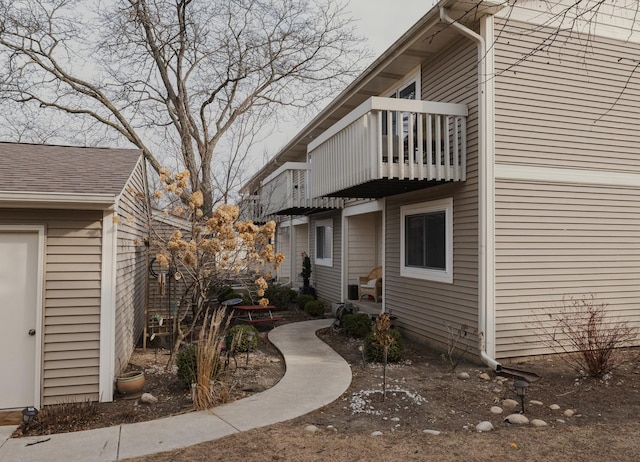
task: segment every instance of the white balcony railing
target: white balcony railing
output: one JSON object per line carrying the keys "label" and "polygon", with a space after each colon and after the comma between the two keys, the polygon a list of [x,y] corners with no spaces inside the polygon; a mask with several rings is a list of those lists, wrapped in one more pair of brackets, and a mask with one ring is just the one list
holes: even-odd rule
{"label": "white balcony railing", "polygon": [[332,208],[342,207],[342,200],[337,198],[320,198],[310,199],[308,187],[307,189],[308,167],[307,163],[299,162],[287,162],[262,181],[260,189],[260,203],[262,207],[262,212],[265,216],[278,214],[299,215],[315,209]]}
{"label": "white balcony railing", "polygon": [[311,170],[311,197],[326,196],[376,180],[389,179],[431,181],[464,181],[466,177],[466,119],[468,114],[467,105],[376,97],[371,97],[309,144],[308,151]]}

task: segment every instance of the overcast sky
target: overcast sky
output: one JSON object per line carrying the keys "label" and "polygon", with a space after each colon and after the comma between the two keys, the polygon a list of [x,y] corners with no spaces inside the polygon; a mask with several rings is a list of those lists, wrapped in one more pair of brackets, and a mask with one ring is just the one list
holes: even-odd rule
{"label": "overcast sky", "polygon": [[357,23],[358,34],[368,38],[368,43],[377,56],[385,50],[431,8],[435,1],[431,0],[347,0],[348,7]]}

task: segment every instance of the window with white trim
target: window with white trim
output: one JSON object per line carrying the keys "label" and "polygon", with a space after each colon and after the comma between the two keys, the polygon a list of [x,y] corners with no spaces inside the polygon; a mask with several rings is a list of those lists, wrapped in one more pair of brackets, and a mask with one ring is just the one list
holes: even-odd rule
{"label": "window with white trim", "polygon": [[409,205],[401,207],[401,266],[400,270],[401,276],[447,283],[453,283],[453,198]]}
{"label": "window with white trim", "polygon": [[315,227],[315,263],[324,266],[332,266],[333,244],[333,219],[327,219],[318,221],[317,220]]}

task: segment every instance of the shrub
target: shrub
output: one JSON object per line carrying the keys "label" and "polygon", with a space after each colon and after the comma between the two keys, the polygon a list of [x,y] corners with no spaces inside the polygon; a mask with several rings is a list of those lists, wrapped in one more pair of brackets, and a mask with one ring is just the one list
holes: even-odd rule
{"label": "shrub", "polygon": [[313,297],[313,299],[316,299],[317,297],[316,290],[314,287],[310,286],[304,286],[301,288],[303,296],[304,295],[309,295]]}
{"label": "shrub", "polygon": [[447,345],[447,351],[441,355],[441,358],[451,366],[453,371],[458,366],[471,346],[467,340],[467,336],[470,331],[477,335],[477,329],[473,329],[465,323],[461,323],[459,327],[454,327],[447,323],[444,324],[448,332]]}
{"label": "shrub", "polygon": [[307,302],[304,306],[304,311],[311,316],[316,317],[321,317],[324,313],[324,303],[320,300],[312,300]]}
{"label": "shrub", "polygon": [[606,304],[596,302],[595,297],[591,295],[576,299],[571,297],[564,301],[563,306],[554,312],[548,314],[548,321],[544,323],[540,322],[545,343],[557,353],[569,353],[560,355],[572,367],[578,371],[585,371],[590,377],[601,377],[620,365],[621,360],[618,356],[618,348],[623,346],[636,337],[637,329],[632,327],[625,321],[617,321],[607,315]]}
{"label": "shrub", "polygon": [[97,402],[87,400],[77,401],[72,398],[65,398],[59,403],[43,407],[36,417],[33,423],[36,428],[39,427],[43,429],[50,427],[63,426],[67,428],[73,428],[77,422],[83,422],[90,421],[100,414]]}
{"label": "shrub", "polygon": [[194,345],[190,345],[182,349],[176,354],[177,376],[181,385],[185,388],[189,388],[191,384],[196,382],[197,372],[197,347]]}
{"label": "shrub", "polygon": [[279,310],[287,310],[291,301],[291,289],[282,285],[272,284],[266,289],[265,294],[265,298],[269,299],[269,304],[275,306]]}
{"label": "shrub", "polygon": [[[365,354],[368,360],[372,361],[381,362],[384,360],[383,348],[375,341],[374,335],[374,331],[371,331],[365,338],[364,344]],[[389,333],[393,339],[392,343],[389,347],[387,361],[390,362],[396,362],[400,360],[404,350],[404,346],[401,333],[395,329],[391,329]]]}
{"label": "shrub", "polygon": [[[234,348],[236,352],[246,352],[249,346],[252,351],[256,349],[258,345],[258,339],[259,335],[258,331],[254,326],[250,325],[241,324],[233,327],[228,331],[227,335],[233,338],[238,337],[235,344],[235,348]],[[254,331],[254,336],[250,344],[249,343],[247,337],[247,331]]]}
{"label": "shrub", "polygon": [[346,334],[352,337],[359,338],[364,338],[371,332],[372,328],[371,317],[365,313],[353,313],[344,315],[342,322]]}
{"label": "shrub", "polygon": [[310,295],[304,295],[304,294],[297,297],[296,302],[301,310],[304,310],[306,304],[310,301],[314,301],[316,299],[312,296]]}
{"label": "shrub", "polygon": [[303,251],[302,255],[303,259],[302,264],[302,270],[301,275],[303,279],[303,285],[305,288],[310,287],[310,277],[312,272],[311,267],[311,262],[309,257],[307,253]]}
{"label": "shrub", "polygon": [[230,296],[228,296],[234,292],[232,287],[227,285],[225,285],[214,289],[213,290],[216,294],[218,301],[221,302],[234,298],[234,297]]}

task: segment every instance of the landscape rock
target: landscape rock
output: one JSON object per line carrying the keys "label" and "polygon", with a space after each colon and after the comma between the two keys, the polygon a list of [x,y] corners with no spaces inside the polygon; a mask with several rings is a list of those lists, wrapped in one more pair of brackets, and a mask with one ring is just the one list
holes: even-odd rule
{"label": "landscape rock", "polygon": [[434,430],[425,429],[424,431],[423,429],[423,433],[430,435],[436,436],[440,434],[440,431]]}
{"label": "landscape rock", "polygon": [[503,409],[501,407],[497,406],[492,406],[490,410],[492,414],[501,414],[503,413]]}
{"label": "landscape rock", "polygon": [[560,406],[556,404],[553,404],[549,406],[549,409],[554,410],[559,410],[560,408]]}
{"label": "landscape rock", "polygon": [[483,373],[479,375],[479,378],[487,381],[491,380],[491,378],[488,373]]}
{"label": "landscape rock", "polygon": [[140,402],[144,404],[154,404],[158,403],[158,398],[149,393],[143,393],[141,397],[140,398]]}
{"label": "landscape rock", "polygon": [[384,435],[383,434],[383,432],[379,431],[375,431],[371,433],[371,436],[375,437],[380,436]]}
{"label": "landscape rock", "polygon": [[548,425],[544,420],[538,419],[535,419],[531,420],[531,425],[537,427],[543,427]]}
{"label": "landscape rock", "polygon": [[314,433],[318,431],[320,429],[314,425],[309,425],[305,427],[305,431],[312,433]]}
{"label": "landscape rock", "polygon": [[467,380],[471,377],[470,376],[467,372],[459,372],[461,373],[457,374],[457,378],[461,380]]}
{"label": "landscape rock", "polygon": [[570,417],[574,416],[575,412],[575,411],[571,409],[568,409],[564,411],[563,415],[566,417]]}
{"label": "landscape rock", "polygon": [[538,400],[530,400],[529,403],[530,405],[535,406],[542,406],[543,404],[544,403]]}
{"label": "landscape rock", "polygon": [[505,399],[502,403],[502,405],[504,408],[511,409],[515,408],[519,406],[519,404],[517,401],[510,399]]}
{"label": "landscape rock", "polygon": [[508,422],[512,424],[528,424],[529,420],[525,415],[521,414],[511,414],[505,418],[503,422]]}
{"label": "landscape rock", "polygon": [[494,428],[491,422],[487,421],[483,421],[476,425],[476,431],[481,432],[485,432],[494,430]]}

